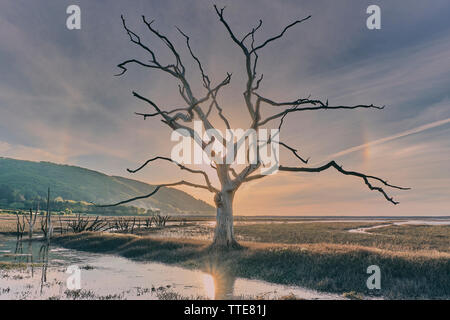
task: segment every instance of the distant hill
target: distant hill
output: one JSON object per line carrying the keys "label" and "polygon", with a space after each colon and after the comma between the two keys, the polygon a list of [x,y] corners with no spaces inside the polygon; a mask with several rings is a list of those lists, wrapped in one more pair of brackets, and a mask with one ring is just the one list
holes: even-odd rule
{"label": "distant hill", "polygon": [[[0,157],[0,203],[17,202],[39,198],[45,199],[48,187],[50,187],[53,199],[60,197],[66,200],[82,201],[106,204],[113,203],[140,195],[144,195],[153,191],[155,187],[151,185],[138,181],[116,176],[109,176],[99,172],[75,166],[61,165],[48,162],[35,162],[18,160]],[[214,213],[214,208],[202,200],[197,199],[182,191],[171,188],[161,188],[155,195],[150,198],[133,202],[130,205],[147,209],[158,209],[163,213],[186,213],[209,214]]]}

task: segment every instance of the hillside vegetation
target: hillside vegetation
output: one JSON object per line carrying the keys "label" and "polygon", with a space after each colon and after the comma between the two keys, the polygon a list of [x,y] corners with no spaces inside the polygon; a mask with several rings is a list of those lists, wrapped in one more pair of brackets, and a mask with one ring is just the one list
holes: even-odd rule
{"label": "hillside vegetation", "polygon": [[[20,208],[25,201],[44,200],[47,194],[47,188],[50,187],[53,199],[57,198],[65,200],[92,202],[103,204],[116,202],[140,195],[148,194],[154,190],[154,186],[138,181],[116,176],[110,176],[96,171],[74,166],[62,165],[46,162],[36,162],[16,160],[7,158],[0,158],[0,207]],[[158,209],[163,213],[188,213],[209,214],[214,212],[213,207],[203,201],[194,198],[185,192],[171,188],[163,188],[151,198],[133,202],[131,205],[147,209]]]}

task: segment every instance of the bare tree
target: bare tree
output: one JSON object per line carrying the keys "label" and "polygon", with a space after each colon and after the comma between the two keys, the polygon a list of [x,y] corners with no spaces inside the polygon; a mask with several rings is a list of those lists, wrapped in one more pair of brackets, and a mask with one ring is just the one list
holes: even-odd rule
{"label": "bare tree", "polygon": [[26,227],[25,216],[24,214],[21,215],[22,219],[20,219],[20,216],[18,211],[14,214],[16,214],[16,219],[17,219],[16,223],[17,235],[17,240],[22,239],[25,228]]}
{"label": "bare tree", "polygon": [[25,217],[29,226],[29,240],[31,240],[32,239],[34,227],[39,210],[39,201],[37,204],[36,213],[33,215],[32,209],[30,207],[29,214],[29,218]]}
{"label": "bare tree", "polygon": [[41,230],[44,234],[44,238],[49,242],[51,238],[53,233],[53,228],[51,219],[50,202],[50,188],[48,188],[47,199],[47,206],[46,215],[41,217]]}
{"label": "bare tree", "polygon": [[[125,74],[128,70],[128,65],[135,64],[144,68],[164,72],[178,82],[178,92],[186,105],[165,110],[152,100],[134,91],[133,96],[150,106],[153,111],[149,113],[135,113],[145,119],[157,117],[173,130],[183,129],[205,153],[216,137],[223,146],[231,146],[235,151],[239,146],[239,142],[227,140],[222,136],[210,136],[209,141],[205,141],[193,130],[192,125],[194,119],[201,121],[204,130],[215,129],[210,117],[214,109],[227,129],[231,128],[230,120],[225,116],[218,98],[219,92],[230,83],[233,74],[227,73],[222,81],[213,84],[203,65],[191,46],[189,36],[177,27],[186,44],[187,49],[201,76],[200,80],[204,88],[204,92],[200,94],[194,91],[192,86],[186,75],[186,68],[181,56],[171,41],[154,27],[154,21],[149,21],[142,15],[142,21],[148,31],[161,40],[169,50],[174,60],[168,64],[162,64],[153,48],[142,41],[140,36],[130,29],[122,15],[122,24],[131,42],[148,54],[149,60],[129,59],[117,65],[121,70],[118,76]],[[259,55],[261,51],[282,37],[292,28],[310,19],[311,15],[292,22],[277,34],[258,44],[254,37],[262,25],[262,20],[246,34],[239,36],[233,31],[224,14],[224,8],[213,7],[220,22],[225,28],[232,41],[242,53],[245,64],[246,83],[243,94],[243,101],[250,118],[249,129],[259,129],[275,120],[280,121],[278,128],[281,129],[284,119],[292,113],[319,110],[362,109],[383,109],[385,106],[365,105],[346,106],[342,105],[333,106],[321,100],[308,98],[300,98],[288,101],[277,102],[265,96],[258,91],[264,76],[257,73]],[[186,186],[203,189],[213,193],[217,212],[217,221],[213,243],[213,247],[238,247],[233,230],[233,200],[236,192],[242,184],[266,176],[255,172],[263,165],[259,152],[261,146],[257,144],[257,163],[247,163],[241,171],[226,161],[211,164],[221,185],[217,187],[211,183],[211,179],[205,171],[189,168],[165,156],[157,156],[150,159],[137,169],[128,171],[133,174],[156,161],[172,162],[182,170],[203,176],[204,185],[183,180],[159,185],[149,194],[122,201],[113,205],[119,205],[150,197],[163,187]],[[380,192],[386,200],[394,204],[398,203],[384,191],[383,187],[405,190],[409,189],[393,185],[378,177],[344,169],[333,160],[323,166],[315,167],[301,166],[297,167],[279,166],[279,171],[300,172],[320,172],[332,168],[345,175],[352,176],[362,179],[369,189]],[[279,140],[279,145],[292,153],[303,165],[307,165],[308,160],[301,156],[296,149]],[[262,117],[261,110],[264,106],[276,111],[266,119]],[[377,183],[382,186],[377,186],[372,183]]]}
{"label": "bare tree", "polygon": [[167,222],[170,218],[170,216],[166,215],[167,216],[162,216],[159,214],[158,214],[153,217],[156,226],[159,227],[165,227]]}
{"label": "bare tree", "polygon": [[46,224],[45,224],[47,228],[46,237],[49,241],[52,236],[53,232],[53,227],[51,218],[50,203],[50,188],[48,188],[47,201],[47,209],[46,220]]}
{"label": "bare tree", "polygon": [[43,238],[48,240],[48,226],[47,215],[42,215],[40,221],[40,227],[42,232],[44,236],[45,237]]}
{"label": "bare tree", "polygon": [[[108,223],[107,219],[100,219],[98,215],[94,220],[90,220],[89,217],[83,218],[80,213],[76,215],[76,219],[70,220],[67,223],[67,227],[71,229],[74,233],[78,233],[88,231],[94,231],[92,232],[101,231],[106,231],[112,228],[113,227],[108,227]],[[61,224],[61,231],[62,229],[62,222]]]}

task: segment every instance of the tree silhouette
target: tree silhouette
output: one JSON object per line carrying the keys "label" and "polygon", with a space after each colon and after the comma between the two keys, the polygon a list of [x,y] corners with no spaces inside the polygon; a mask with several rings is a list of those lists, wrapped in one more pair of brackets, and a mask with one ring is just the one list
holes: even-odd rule
{"label": "tree silhouette", "polygon": [[[148,54],[149,61],[134,59],[126,60],[117,66],[122,70],[117,76],[125,74],[129,64],[136,64],[142,67],[161,71],[178,80],[179,93],[187,106],[164,111],[158,104],[134,91],[133,96],[149,105],[154,111],[150,113],[135,113],[145,119],[157,117],[173,130],[183,129],[203,151],[210,147],[216,137],[212,136],[209,141],[205,141],[196,133],[191,124],[197,118],[205,130],[215,128],[210,119],[211,112],[215,110],[227,129],[231,129],[231,122],[224,114],[218,98],[219,91],[230,83],[232,76],[229,72],[222,81],[213,85],[200,60],[191,47],[189,37],[178,26],[177,29],[185,40],[188,51],[200,71],[202,84],[207,93],[200,96],[196,94],[186,76],[186,68],[178,51],[168,38],[153,27],[154,20],[150,22],[142,15],[142,21],[150,32],[162,41],[169,49],[174,59],[173,63],[165,65],[161,63],[153,49],[142,42],[141,37],[129,28],[122,15],[123,27],[132,42]],[[264,76],[257,73],[258,55],[260,51],[280,38],[290,29],[310,19],[311,15],[295,21],[285,27],[281,32],[259,44],[255,40],[255,35],[262,26],[262,20],[247,33],[240,37],[235,34],[224,16],[224,9],[213,5],[220,22],[225,28],[232,41],[242,53],[245,60],[246,82],[243,98],[251,121],[249,129],[257,130],[275,120],[280,121],[278,128],[281,129],[284,119],[291,114],[297,112],[320,110],[355,109],[365,108],[370,109],[383,109],[385,106],[365,105],[346,106],[342,105],[335,106],[317,99],[301,98],[293,101],[277,102],[264,96],[257,91]],[[263,178],[267,175],[255,173],[263,165],[260,155],[261,144],[256,143],[257,157],[256,162],[246,164],[244,168],[238,172],[231,163],[211,163],[221,186],[215,187],[206,171],[190,168],[168,157],[158,156],[148,160],[136,170],[127,169],[132,174],[157,161],[172,162],[182,170],[202,175],[204,179],[204,184],[193,183],[185,180],[157,185],[153,192],[114,204],[118,205],[153,196],[161,187],[170,187],[183,185],[207,190],[213,194],[217,212],[217,220],[212,247],[238,247],[233,230],[233,201],[235,193],[243,183]],[[394,204],[398,203],[386,193],[383,187],[405,190],[409,189],[393,185],[378,177],[344,169],[333,160],[325,165],[317,167],[300,166],[294,167],[279,165],[277,170],[292,172],[320,172],[332,168],[345,175],[361,178],[369,189],[380,192],[386,200]],[[298,151],[285,143],[269,138],[268,144],[277,143],[292,153],[304,165],[308,165],[308,160],[299,155]],[[235,151],[243,141],[228,140],[220,135],[218,141],[224,146],[232,146]],[[267,118],[262,118],[260,109],[264,106],[268,106],[277,111]],[[381,187],[372,183],[377,182]]]}

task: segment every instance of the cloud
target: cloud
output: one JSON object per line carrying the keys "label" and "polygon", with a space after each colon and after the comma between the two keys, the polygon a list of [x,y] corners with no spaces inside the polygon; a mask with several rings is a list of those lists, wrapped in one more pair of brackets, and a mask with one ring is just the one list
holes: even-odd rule
{"label": "cloud", "polygon": [[21,145],[12,145],[4,141],[0,141],[0,156],[3,157],[18,159],[22,160],[39,161],[46,161],[58,163],[63,163],[68,160],[63,156],[59,156],[51,153],[45,150],[40,149]]}
{"label": "cloud", "polygon": [[331,160],[357,151],[363,150],[369,147],[381,144],[411,135],[420,133],[424,131],[442,126],[450,123],[450,118],[445,119],[422,125],[413,129],[409,130],[396,134],[383,138],[379,139],[347,149],[341,151],[330,155],[327,159]]}
{"label": "cloud", "polygon": [[[447,0],[436,0],[432,7],[417,0],[411,0],[407,6],[391,1],[379,1],[383,11],[383,26],[378,33],[365,28],[365,3],[345,0],[333,3],[286,1],[282,2],[260,1],[257,7],[250,1],[218,0],[218,6],[227,5],[226,14],[236,34],[244,34],[262,18],[263,26],[256,39],[258,43],[282,30],[287,22],[312,13],[312,20],[292,30],[261,52],[258,73],[265,73],[260,93],[275,100],[286,100],[310,95],[338,104],[374,103],[388,106],[384,111],[360,110],[353,112],[300,112],[287,119],[281,134],[284,141],[318,164],[321,159],[340,158],[345,166],[378,174],[415,187],[409,194],[401,194],[402,204],[393,209],[356,179],[347,179],[334,172],[312,175],[276,175],[243,187],[237,193],[236,211],[243,214],[267,213],[288,214],[374,214],[381,208],[388,214],[408,214],[426,209],[425,202],[429,204],[427,213],[442,213],[448,208],[442,195],[450,185],[448,136],[450,71],[450,23],[446,14],[450,6]],[[210,0],[167,1],[161,2],[139,0],[99,2],[81,0],[82,30],[72,32],[65,28],[65,2],[41,2],[5,1],[0,4],[0,41],[5,44],[0,50],[0,156],[69,163],[103,171],[110,174],[123,174],[126,167],[134,167],[150,157],[170,154],[170,130],[156,119],[143,121],[132,112],[148,110],[146,105],[131,96],[132,89],[151,98],[165,109],[185,104],[178,95],[177,83],[171,76],[133,66],[123,77],[114,77],[117,64],[128,58],[145,58],[145,54],[130,43],[120,23],[120,14],[124,13],[128,22],[166,63],[174,61],[164,44],[149,35],[139,17],[143,13],[154,19],[159,31],[167,34],[180,51],[195,92],[199,97],[204,94],[197,68],[173,24],[177,24],[191,36],[193,49],[203,61],[206,71],[215,83],[221,81],[227,72],[233,72],[232,82],[219,96],[226,115],[232,119],[233,127],[245,127],[250,120],[241,95],[246,77],[243,56],[216,17]],[[181,174],[170,165],[148,167],[133,177],[150,183],[178,180]],[[299,165],[289,152],[283,152],[282,162]],[[197,190],[186,190],[212,203],[211,195]],[[273,109],[264,109],[264,115],[270,114]]]}

